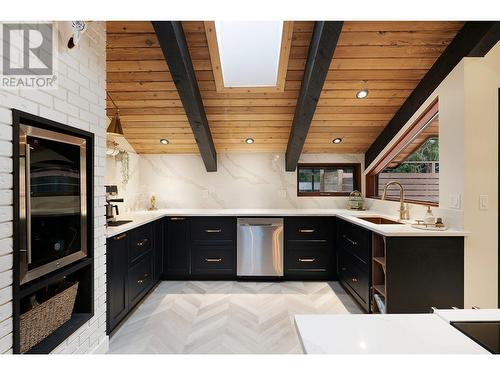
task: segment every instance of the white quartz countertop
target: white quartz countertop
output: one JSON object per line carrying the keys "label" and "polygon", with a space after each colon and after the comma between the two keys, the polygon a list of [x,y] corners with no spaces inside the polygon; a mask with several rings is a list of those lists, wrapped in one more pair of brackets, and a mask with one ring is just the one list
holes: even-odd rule
{"label": "white quartz countertop", "polygon": [[165,209],[154,211],[139,211],[121,215],[117,217],[117,220],[132,220],[132,222],[115,227],[107,227],[107,234],[108,238],[161,218],[175,216],[241,216],[239,217],[251,216],[335,216],[358,225],[367,229],[385,236],[410,236],[429,237],[434,236],[438,237],[449,236],[466,236],[471,233],[465,231],[450,229],[443,231],[429,231],[412,228],[409,221],[403,224],[376,224],[360,219],[360,217],[367,216],[378,216],[397,221],[397,217],[391,216],[375,211],[366,211],[360,212],[343,209]]}
{"label": "white quartz countertop", "polygon": [[500,309],[435,309],[434,314],[440,317],[447,322],[456,322],[479,321],[500,321]]}
{"label": "white quartz countertop", "polygon": [[435,314],[376,314],[329,315],[295,315],[295,321],[298,333],[304,350],[306,354],[490,354],[487,350],[457,330],[441,318]]}

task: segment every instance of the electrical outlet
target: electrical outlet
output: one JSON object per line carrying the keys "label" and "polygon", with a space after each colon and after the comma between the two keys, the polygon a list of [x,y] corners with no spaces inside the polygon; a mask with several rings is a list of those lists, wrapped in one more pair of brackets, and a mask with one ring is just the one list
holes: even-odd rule
{"label": "electrical outlet", "polygon": [[461,207],[461,195],[459,194],[450,194],[449,197],[449,207],[453,209],[460,209]]}
{"label": "electrical outlet", "polygon": [[201,195],[203,199],[208,199],[209,197],[209,190],[205,189],[203,190],[202,191]]}
{"label": "electrical outlet", "polygon": [[489,208],[489,199],[488,195],[480,195],[479,198],[479,209],[482,210],[488,210]]}

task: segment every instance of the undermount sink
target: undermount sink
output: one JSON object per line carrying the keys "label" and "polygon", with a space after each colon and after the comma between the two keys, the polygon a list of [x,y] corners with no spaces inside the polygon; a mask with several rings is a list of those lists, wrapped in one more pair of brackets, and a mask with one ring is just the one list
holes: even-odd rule
{"label": "undermount sink", "polygon": [[377,217],[373,216],[375,217],[358,217],[359,219],[363,220],[376,224],[403,224],[403,223],[389,219],[381,217]]}
{"label": "undermount sink", "polygon": [[116,221],[109,222],[107,223],[108,227],[114,227],[118,226],[132,222],[132,220],[114,220]]}

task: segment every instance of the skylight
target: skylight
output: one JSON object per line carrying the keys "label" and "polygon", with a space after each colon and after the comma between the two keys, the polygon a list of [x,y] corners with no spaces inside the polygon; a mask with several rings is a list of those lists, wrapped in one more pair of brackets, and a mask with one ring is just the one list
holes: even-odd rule
{"label": "skylight", "polygon": [[216,21],[215,24],[222,74],[225,87],[265,87],[277,85],[279,61],[283,30],[283,21]]}

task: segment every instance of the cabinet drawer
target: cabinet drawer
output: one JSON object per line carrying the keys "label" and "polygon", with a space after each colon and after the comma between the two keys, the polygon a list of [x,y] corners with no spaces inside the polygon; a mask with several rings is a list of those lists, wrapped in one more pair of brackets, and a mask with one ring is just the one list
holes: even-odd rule
{"label": "cabinet drawer", "polygon": [[338,243],[339,249],[348,251],[364,263],[369,264],[371,251],[371,232],[355,225],[340,221],[338,227]]}
{"label": "cabinet drawer", "polygon": [[289,246],[286,251],[285,258],[285,267],[287,271],[301,271],[308,270],[329,271],[331,268],[331,254],[332,250],[327,246],[318,246],[296,247]]}
{"label": "cabinet drawer", "polygon": [[139,258],[143,255],[149,252],[153,247],[153,225],[147,224],[135,229],[130,231],[129,242],[129,258],[131,263],[135,262]]}
{"label": "cabinet drawer", "polygon": [[331,218],[315,217],[287,217],[285,220],[285,237],[288,242],[307,241],[322,243],[327,243],[332,241],[334,228],[333,221]]}
{"label": "cabinet drawer", "polygon": [[347,253],[339,255],[339,279],[346,284],[367,304],[369,300],[369,272],[359,266],[363,264],[358,259]]}
{"label": "cabinet drawer", "polygon": [[130,305],[133,305],[141,298],[145,291],[149,289],[153,282],[153,267],[151,253],[142,258],[134,265],[129,268],[128,276],[129,288],[129,297]]}
{"label": "cabinet drawer", "polygon": [[203,246],[192,246],[192,275],[230,275],[236,273],[235,264],[235,250],[234,246],[222,246],[214,245],[212,246],[207,245]]}
{"label": "cabinet drawer", "polygon": [[193,217],[191,220],[191,238],[193,242],[206,242],[215,241],[220,242],[222,241],[227,242],[234,241],[236,232],[236,219],[233,217]]}

